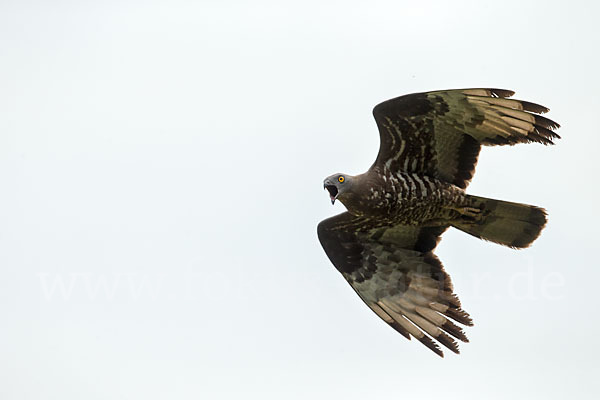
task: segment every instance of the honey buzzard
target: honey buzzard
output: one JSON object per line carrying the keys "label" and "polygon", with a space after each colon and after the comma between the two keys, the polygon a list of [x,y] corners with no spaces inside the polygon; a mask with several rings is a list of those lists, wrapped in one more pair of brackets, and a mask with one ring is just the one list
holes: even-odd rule
{"label": "honey buzzard", "polygon": [[514,248],[527,248],[539,235],[546,222],[546,210],[534,206],[490,199],[466,194],[465,189],[473,176],[481,145],[513,145],[517,143],[537,142],[547,145],[560,137],[552,131],[560,125],[538,114],[548,112],[547,108],[530,102],[508,99],[515,92],[499,89],[460,89],[411,94],[388,100],[376,106],[373,111],[380,135],[380,148],[376,160],[367,172],[356,176],[339,173],[327,177],[323,182],[333,204],[336,199],[342,202],[348,211],[320,222],[317,229],[320,242],[330,260],[366,304],[380,317],[406,338],[414,337],[438,355],[444,357],[438,343],[459,354],[457,339],[464,342],[469,341],[458,324],[472,326],[472,320],[454,293],[450,278],[433,252],[443,232],[453,227],[478,238]]}

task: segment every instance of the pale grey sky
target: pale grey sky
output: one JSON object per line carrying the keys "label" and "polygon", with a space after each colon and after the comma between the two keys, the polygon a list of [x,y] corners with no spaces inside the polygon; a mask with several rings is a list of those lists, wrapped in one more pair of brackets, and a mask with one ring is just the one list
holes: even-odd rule
{"label": "pale grey sky", "polygon": [[[312,1],[283,2],[201,1],[4,1],[0,5],[0,384],[1,399],[319,399],[324,398],[596,399],[599,392],[597,295],[600,272],[596,254],[598,186],[600,33],[597,27],[598,3],[579,1],[498,2]],[[550,117],[563,125],[557,146],[530,145],[484,149],[469,193],[544,206],[549,211],[549,224],[533,247],[519,252],[480,241],[455,230],[447,233],[437,250],[476,326],[466,330],[471,342],[461,346],[462,355],[439,359],[423,346],[400,337],[365,306],[326,258],[316,238],[316,223],[343,210],[342,205],[331,206],[321,180],[333,172],[361,173],[371,165],[378,148],[378,133],[370,111],[379,101],[417,91],[482,86],[517,90],[516,97],[551,107]]]}

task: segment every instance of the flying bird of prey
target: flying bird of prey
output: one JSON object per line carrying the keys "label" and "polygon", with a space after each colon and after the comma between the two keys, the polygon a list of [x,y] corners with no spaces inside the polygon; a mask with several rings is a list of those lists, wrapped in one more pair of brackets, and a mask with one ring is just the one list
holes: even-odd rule
{"label": "flying bird of prey", "polygon": [[546,210],[534,206],[492,199],[466,194],[465,189],[473,176],[481,145],[513,145],[517,143],[537,142],[547,145],[560,137],[552,131],[560,125],[540,115],[549,110],[544,107],[530,102],[508,99],[515,92],[498,89],[463,89],[410,94],[379,103],[373,110],[380,137],[380,148],[376,160],[367,172],[356,176],[338,173],[324,179],[324,187],[329,193],[332,204],[338,199],[347,208],[346,212],[324,220],[318,224],[318,237],[328,257],[365,303],[381,318],[408,339],[414,337],[437,354],[444,357],[438,343],[459,354],[457,339],[464,342],[468,340],[459,324],[471,326],[472,320],[454,293],[450,278],[433,252],[443,232],[451,226],[478,238],[513,248],[527,248],[539,235],[546,222]]}

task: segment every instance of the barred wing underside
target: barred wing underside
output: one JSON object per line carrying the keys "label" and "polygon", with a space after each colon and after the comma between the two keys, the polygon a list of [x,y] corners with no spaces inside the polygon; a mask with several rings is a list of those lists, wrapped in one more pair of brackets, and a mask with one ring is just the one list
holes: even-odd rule
{"label": "barred wing underside", "polygon": [[372,168],[386,168],[394,172],[402,171],[421,173],[466,188],[474,173],[481,145],[498,145],[534,142],[553,144],[552,140],[560,137],[551,130],[558,128],[558,124],[538,114],[548,112],[547,108],[530,102],[508,99],[515,92],[499,89],[460,89],[412,94],[385,101],[374,108],[373,113],[380,132],[380,148],[378,156]]}
{"label": "barred wing underside", "polygon": [[318,227],[319,239],[328,257],[365,303],[380,317],[397,331],[410,340],[412,335],[437,354],[443,356],[437,341],[457,354],[459,350],[455,338],[464,342],[468,341],[463,331],[451,319],[465,325],[473,325],[470,317],[461,307],[459,299],[453,292],[452,284],[440,261],[432,252],[446,227],[386,226],[375,221],[353,216],[346,212],[322,221]]}

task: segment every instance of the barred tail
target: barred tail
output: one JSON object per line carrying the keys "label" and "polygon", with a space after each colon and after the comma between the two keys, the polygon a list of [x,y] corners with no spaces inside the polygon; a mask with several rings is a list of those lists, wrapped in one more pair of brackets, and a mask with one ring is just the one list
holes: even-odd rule
{"label": "barred tail", "polygon": [[480,210],[480,214],[472,218],[464,217],[452,222],[452,226],[469,234],[479,238],[515,248],[524,248],[529,246],[540,234],[547,221],[545,210],[534,206],[473,196],[468,196],[471,207]]}

